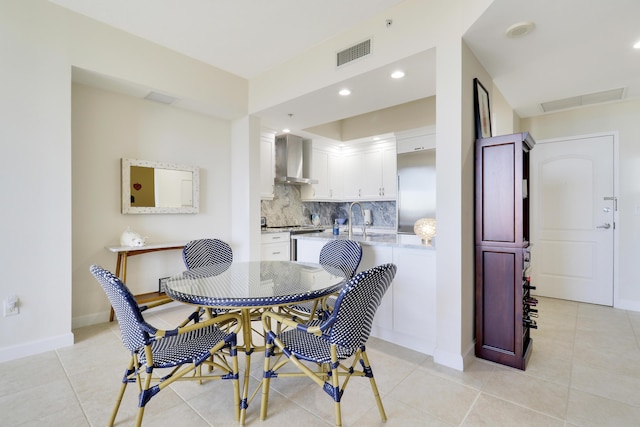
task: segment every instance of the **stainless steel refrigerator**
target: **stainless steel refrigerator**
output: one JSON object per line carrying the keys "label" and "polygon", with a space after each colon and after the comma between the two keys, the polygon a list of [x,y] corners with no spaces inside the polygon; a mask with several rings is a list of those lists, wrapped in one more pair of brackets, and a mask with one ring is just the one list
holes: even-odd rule
{"label": "stainless steel refrigerator", "polygon": [[397,154],[398,185],[397,208],[398,215],[397,220],[397,233],[405,233],[414,234],[413,227],[415,222],[420,218],[436,218],[436,154],[435,149],[431,149]]}

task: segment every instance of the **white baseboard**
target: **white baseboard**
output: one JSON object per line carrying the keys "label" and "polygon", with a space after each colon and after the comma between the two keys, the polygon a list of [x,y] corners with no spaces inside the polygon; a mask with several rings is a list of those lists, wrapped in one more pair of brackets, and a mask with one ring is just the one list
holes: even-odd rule
{"label": "white baseboard", "polygon": [[0,362],[8,361],[30,356],[64,347],[70,346],[74,344],[74,334],[71,332],[65,334],[40,340],[3,348],[0,349]]}
{"label": "white baseboard", "polygon": [[439,350],[436,347],[434,354],[434,362],[463,372],[475,359],[475,340],[471,341],[461,354],[456,354]]}
{"label": "white baseboard", "polygon": [[620,309],[640,312],[640,301],[635,300],[631,300],[619,299],[614,303],[614,307]]}
{"label": "white baseboard", "polygon": [[465,361],[464,360],[463,355],[443,351],[436,348],[433,358],[435,363],[455,369],[460,371],[464,370]]}
{"label": "white baseboard", "polygon": [[72,318],[72,329],[84,327],[106,322],[109,320],[110,311],[106,311],[82,316],[77,316]]}
{"label": "white baseboard", "polygon": [[417,351],[427,355],[433,355],[434,345],[427,340],[427,339],[408,336],[389,329],[372,326],[371,336]]}
{"label": "white baseboard", "polygon": [[470,365],[474,360],[475,362],[475,340],[473,340],[468,346],[466,350],[463,354],[463,361],[464,369],[465,369],[470,366]]}
{"label": "white baseboard", "polygon": [[[77,316],[72,318],[72,329],[108,322],[110,314],[110,310],[102,312],[94,313],[82,316]],[[157,307],[152,308],[146,311],[144,311],[143,316],[148,313],[152,313],[174,308],[179,307],[181,304],[177,302],[172,302],[167,304],[161,305]]]}

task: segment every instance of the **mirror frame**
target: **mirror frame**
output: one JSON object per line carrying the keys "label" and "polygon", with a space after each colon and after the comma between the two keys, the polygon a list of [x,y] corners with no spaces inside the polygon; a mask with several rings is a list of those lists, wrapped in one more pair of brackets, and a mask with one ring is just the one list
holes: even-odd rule
{"label": "mirror frame", "polygon": [[[123,158],[121,160],[121,171],[122,197],[121,201],[122,205],[122,214],[148,214],[199,213],[199,168],[191,166],[169,163]],[[172,170],[187,171],[192,173],[192,187],[193,205],[189,207],[134,207],[130,205],[131,198],[130,167],[135,166],[164,169]]]}

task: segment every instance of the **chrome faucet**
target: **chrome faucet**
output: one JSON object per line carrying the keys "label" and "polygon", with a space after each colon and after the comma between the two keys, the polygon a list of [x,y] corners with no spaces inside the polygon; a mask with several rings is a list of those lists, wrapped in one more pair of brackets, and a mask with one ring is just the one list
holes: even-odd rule
{"label": "chrome faucet", "polygon": [[353,227],[352,229],[353,221],[353,206],[357,204],[360,208],[361,214],[363,218],[363,226],[362,224],[363,232],[363,238],[366,238],[366,227],[364,219],[364,211],[360,203],[358,202],[352,202],[349,208],[349,215],[348,234],[348,238],[351,240],[353,236]]}

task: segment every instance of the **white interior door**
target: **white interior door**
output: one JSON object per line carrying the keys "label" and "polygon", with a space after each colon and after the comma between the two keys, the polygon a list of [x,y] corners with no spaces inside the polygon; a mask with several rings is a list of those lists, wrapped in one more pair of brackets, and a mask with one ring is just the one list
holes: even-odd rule
{"label": "white interior door", "polygon": [[536,144],[531,153],[531,237],[532,279],[537,295],[612,306],[613,300],[615,208],[617,209],[614,191],[614,142],[612,134]]}

